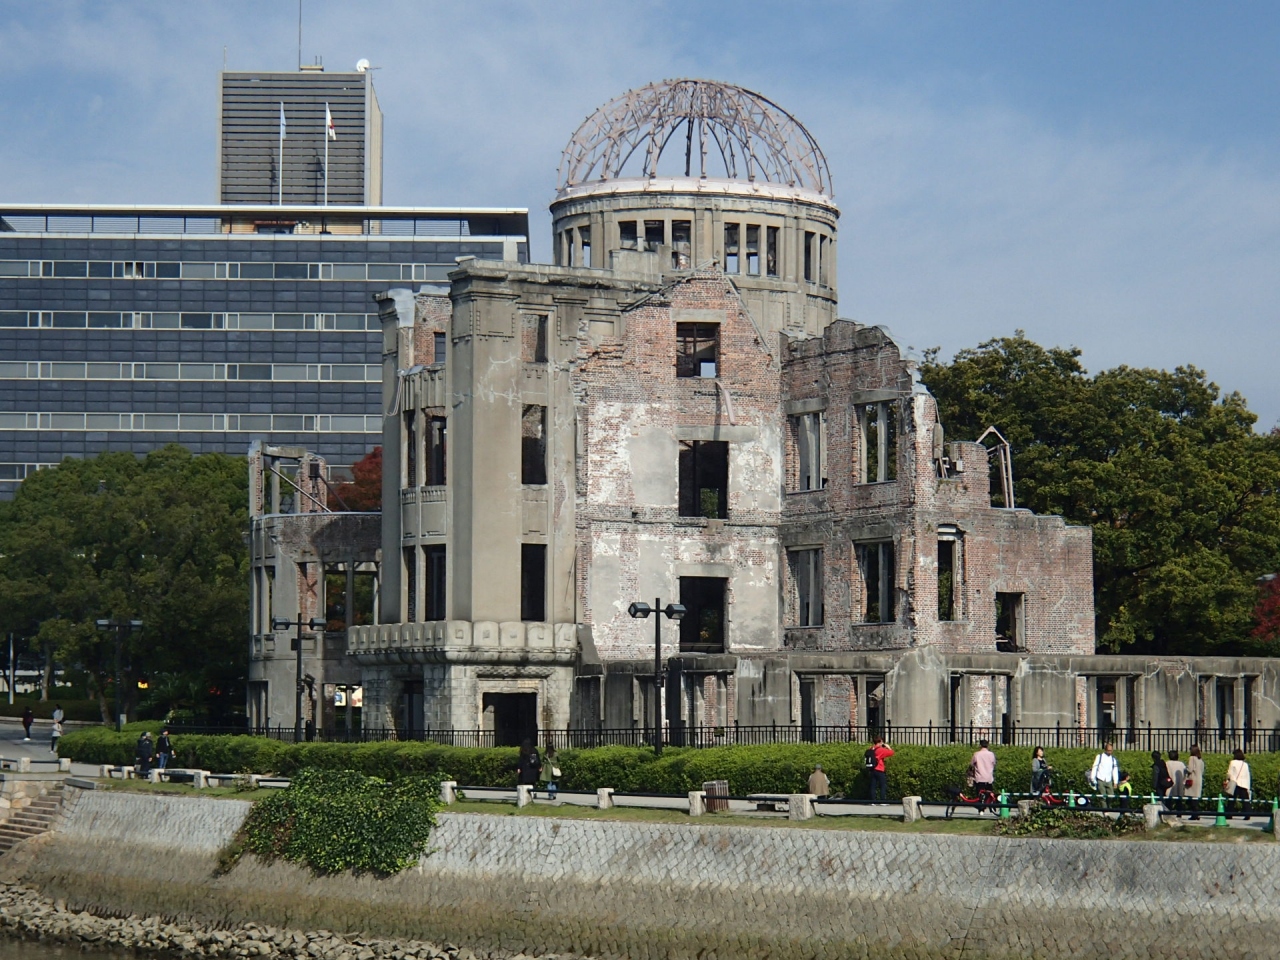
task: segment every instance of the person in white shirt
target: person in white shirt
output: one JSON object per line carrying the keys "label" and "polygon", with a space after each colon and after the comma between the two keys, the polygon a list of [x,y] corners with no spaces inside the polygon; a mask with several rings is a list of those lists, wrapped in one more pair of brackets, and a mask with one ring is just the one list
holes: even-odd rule
{"label": "person in white shirt", "polygon": [[1095,756],[1088,778],[1090,784],[1099,795],[1105,798],[1115,797],[1115,789],[1119,781],[1119,768],[1117,759],[1113,755],[1114,745],[1109,742],[1104,745],[1103,752]]}
{"label": "person in white shirt", "polygon": [[1184,805],[1183,800],[1186,790],[1186,779],[1187,769],[1185,763],[1179,759],[1179,752],[1171,749],[1168,754],[1166,765],[1171,782],[1170,786],[1165,795],[1175,801],[1172,805],[1175,809],[1181,809]]}
{"label": "person in white shirt", "polygon": [[[1232,798],[1236,801],[1243,801],[1247,808],[1251,794],[1251,775],[1243,750],[1238,748],[1234,751],[1232,760],[1229,764],[1223,786],[1224,793],[1228,798]],[[1233,803],[1233,809],[1238,805]]]}

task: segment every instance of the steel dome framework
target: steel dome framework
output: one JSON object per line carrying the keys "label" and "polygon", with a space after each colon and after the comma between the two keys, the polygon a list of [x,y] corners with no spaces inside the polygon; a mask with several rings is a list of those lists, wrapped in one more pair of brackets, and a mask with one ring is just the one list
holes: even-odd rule
{"label": "steel dome framework", "polygon": [[585,183],[632,177],[658,178],[660,159],[683,154],[683,172],[686,177],[756,181],[805,189],[829,197],[834,194],[827,161],[815,139],[794,116],[759,94],[734,85],[705,80],[679,79],[663,81],[627,92],[598,109],[579,127],[564,150],[559,171],[560,191]]}

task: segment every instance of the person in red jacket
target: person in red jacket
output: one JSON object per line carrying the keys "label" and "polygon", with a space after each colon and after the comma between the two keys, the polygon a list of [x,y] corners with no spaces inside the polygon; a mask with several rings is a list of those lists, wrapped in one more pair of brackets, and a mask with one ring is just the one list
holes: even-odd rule
{"label": "person in red jacket", "polygon": [[875,764],[871,772],[871,802],[887,802],[887,775],[885,765],[885,760],[894,755],[894,751],[885,743],[882,737],[877,737],[872,748]]}

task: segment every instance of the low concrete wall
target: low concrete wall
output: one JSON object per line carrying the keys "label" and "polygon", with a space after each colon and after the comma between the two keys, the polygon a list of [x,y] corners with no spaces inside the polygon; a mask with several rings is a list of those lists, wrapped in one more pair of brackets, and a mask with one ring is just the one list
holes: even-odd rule
{"label": "low concrete wall", "polygon": [[231,837],[249,806],[237,801],[86,792],[56,833],[24,845],[0,861],[4,879],[22,879],[73,907],[186,918],[229,925],[251,921],[455,942],[515,952],[578,952],[615,957],[719,957],[1014,958],[1271,958],[1280,934],[1280,847],[1264,844],[1044,841],[808,829],[626,823],[444,814],[430,855],[415,869],[390,879],[342,877],[319,879],[292,865],[244,861],[226,876],[212,877],[217,851]]}

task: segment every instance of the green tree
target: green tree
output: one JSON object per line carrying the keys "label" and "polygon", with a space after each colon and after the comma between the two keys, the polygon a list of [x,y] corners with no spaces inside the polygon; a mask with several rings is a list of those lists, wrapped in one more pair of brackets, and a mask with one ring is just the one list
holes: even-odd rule
{"label": "green tree", "polygon": [[936,397],[942,419],[951,437],[976,437],[988,424],[997,426],[1013,448],[1017,505],[1093,526],[1098,647],[1160,653],[1225,653],[1268,652],[1269,644],[1252,635],[1257,576],[1275,569],[1280,558],[1280,438],[1253,433],[1254,416],[1239,393],[1223,394],[1193,366],[1169,371],[1120,367],[1090,376],[1081,365],[1079,349],[1043,348],[1019,333],[963,350],[947,365],[930,351],[920,376]]}
{"label": "green tree", "polygon": [[55,650],[59,660],[82,667],[107,722],[116,669],[116,637],[95,628],[97,618],[142,619],[143,629],[126,637],[120,659],[123,699],[130,715],[138,700],[137,680],[166,672],[198,681],[223,708],[242,701],[248,598],[247,553],[243,537],[247,524],[247,473],[243,459],[217,454],[196,455],[172,444],[141,459],[127,453],[110,453],[86,460],[71,460],[27,478],[11,502],[0,505],[0,626],[32,637]]}

